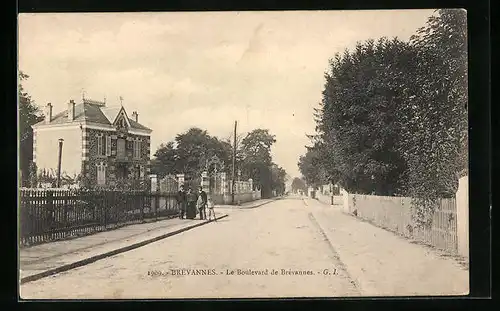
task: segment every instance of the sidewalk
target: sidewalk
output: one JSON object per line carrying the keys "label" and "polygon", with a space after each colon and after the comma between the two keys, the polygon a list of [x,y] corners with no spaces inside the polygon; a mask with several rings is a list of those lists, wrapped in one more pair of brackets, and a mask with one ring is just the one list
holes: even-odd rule
{"label": "sidewalk", "polygon": [[312,215],[351,276],[358,285],[364,296],[415,296],[430,295],[435,296],[458,295],[466,295],[469,291],[469,271],[452,258],[443,256],[438,252],[427,246],[415,244],[390,232],[359,220],[342,212],[340,208],[327,207],[319,202],[310,200],[309,205]]}
{"label": "sidewalk", "polygon": [[[209,221],[196,219],[190,220],[175,218],[146,223],[130,225],[115,229],[73,239],[53,242],[20,249],[19,253],[20,263],[20,277],[22,283],[34,280],[91,263],[91,262],[139,247],[184,231],[209,223]],[[239,206],[229,206],[223,205],[214,207],[218,219],[225,217],[237,208],[250,208],[257,207],[272,201],[272,200],[259,200],[243,204]]]}

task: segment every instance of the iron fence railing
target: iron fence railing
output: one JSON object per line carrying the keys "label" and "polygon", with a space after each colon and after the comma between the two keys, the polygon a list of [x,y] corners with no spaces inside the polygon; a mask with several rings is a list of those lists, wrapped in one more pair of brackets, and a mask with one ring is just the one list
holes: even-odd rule
{"label": "iron fence railing", "polygon": [[78,236],[86,235],[119,227],[125,225],[176,216],[179,212],[175,198],[176,194],[172,192],[166,193],[153,193],[145,191],[79,190],[36,190],[24,189],[20,190],[19,205],[20,246],[25,246],[38,244]]}

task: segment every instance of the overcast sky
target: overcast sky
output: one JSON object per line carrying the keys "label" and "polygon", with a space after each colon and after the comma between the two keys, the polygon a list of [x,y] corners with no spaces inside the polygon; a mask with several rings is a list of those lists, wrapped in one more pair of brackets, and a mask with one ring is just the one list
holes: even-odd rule
{"label": "overcast sky", "polygon": [[119,96],[123,97],[123,104],[130,116],[133,110],[139,111],[139,122],[153,129],[152,138],[152,154],[162,142],[174,140],[175,135],[195,126],[208,130],[209,134],[224,138],[230,137],[235,119],[239,123],[238,132],[244,133],[257,128],[267,128],[276,136],[277,142],[272,150],[274,161],[286,169],[291,176],[300,176],[296,163],[309,142],[305,135],[314,133],[313,109],[320,102],[328,61],[335,53],[354,46],[357,41],[386,36],[406,40],[420,27],[424,25],[432,10],[396,10],[392,11],[336,11],[153,13],[108,13],[20,14],[19,19],[19,69],[31,76],[24,86],[40,107],[51,101],[56,113],[66,108],[66,103],[71,99],[80,100],[84,89],[87,98],[102,100],[106,97],[108,105],[119,105]]}

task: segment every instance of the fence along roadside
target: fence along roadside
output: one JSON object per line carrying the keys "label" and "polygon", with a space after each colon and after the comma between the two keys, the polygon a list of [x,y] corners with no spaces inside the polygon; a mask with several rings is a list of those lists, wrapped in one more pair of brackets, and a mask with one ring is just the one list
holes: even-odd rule
{"label": "fence along roadside", "polygon": [[376,225],[406,237],[420,241],[454,254],[458,253],[457,240],[458,235],[457,226],[457,207],[455,198],[444,199],[440,199],[432,216],[432,225],[429,227],[422,227],[416,226],[412,220],[411,198],[401,197],[390,197],[352,194],[348,194],[349,198],[349,212],[357,214],[356,216],[371,222]]}
{"label": "fence along roadside", "polygon": [[178,215],[178,210],[175,200],[176,192],[162,192],[154,193],[143,191],[129,191],[125,192],[110,190],[52,190],[20,189],[19,208],[20,238],[20,247],[27,246],[91,234],[123,226],[128,224],[139,223]]}

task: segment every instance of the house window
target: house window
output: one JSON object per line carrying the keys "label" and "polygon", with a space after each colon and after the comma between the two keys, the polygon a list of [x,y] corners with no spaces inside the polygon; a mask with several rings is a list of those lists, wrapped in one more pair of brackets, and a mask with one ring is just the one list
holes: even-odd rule
{"label": "house window", "polygon": [[105,185],[106,181],[106,168],[105,164],[101,162],[97,166],[97,184],[100,185]]}
{"label": "house window", "polygon": [[107,136],[106,139],[106,156],[111,156],[111,136]]}
{"label": "house window", "polygon": [[133,152],[134,158],[139,159],[141,154],[141,141],[138,139],[133,141],[134,145],[133,146]]}
{"label": "house window", "polygon": [[106,137],[102,134],[98,134],[97,137],[97,155],[100,156],[104,156],[111,155],[111,138],[110,136],[106,136]]}

